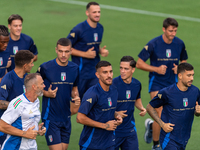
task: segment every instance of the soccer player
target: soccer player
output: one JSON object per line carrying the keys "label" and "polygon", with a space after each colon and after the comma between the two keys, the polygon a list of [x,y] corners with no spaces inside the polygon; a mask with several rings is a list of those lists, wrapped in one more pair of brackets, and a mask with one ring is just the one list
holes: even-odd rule
{"label": "soccer player", "polygon": [[[151,117],[159,124],[161,128],[160,139],[162,150],[184,150],[187,144],[190,137],[191,130],[194,117],[194,114],[199,117],[200,113],[200,100],[199,89],[192,85],[194,75],[194,71],[193,66],[187,63],[182,63],[178,65],[177,75],[178,73],[178,82],[171,85],[159,91],[157,95],[153,98],[147,106],[147,110]],[[161,119],[155,109],[159,107],[163,106],[162,114]]]}
{"label": "soccer player", "polygon": [[8,27],[10,31],[10,39],[7,48],[8,52],[9,51],[11,59],[12,62],[10,67],[8,68],[8,72],[9,71],[13,70],[15,66],[14,61],[15,54],[20,50],[29,50],[35,55],[34,57],[34,61],[38,60],[37,59],[37,55],[38,53],[37,48],[32,38],[29,36],[25,34],[21,33],[22,29],[23,18],[20,15],[16,14],[12,14],[8,19]]}
{"label": "soccer player", "polygon": [[80,146],[80,150],[114,150],[115,139],[114,132],[118,125],[122,123],[122,119],[120,115],[116,112],[115,112],[117,104],[118,93],[116,88],[112,84],[113,73],[111,64],[106,61],[100,61],[96,66],[96,75],[100,82],[98,83],[87,90],[83,97],[82,102],[77,115],[77,122],[84,125],[80,138],[79,144]]}
{"label": "soccer player", "polygon": [[[175,37],[177,30],[178,26],[178,22],[175,19],[171,18],[166,18],[163,22],[163,27],[162,29],[164,33],[148,42],[147,44],[142,50],[138,56],[139,57],[137,62],[136,67],[145,71],[149,71],[149,91],[151,99],[156,96],[159,90],[172,84],[176,82],[177,82],[177,64],[178,66],[180,60],[180,62],[186,62],[187,58],[188,58],[187,53],[185,49],[185,45],[183,41],[177,37]],[[155,121],[152,126],[152,124],[150,123],[153,122],[149,119],[145,121],[146,130],[145,135],[145,140],[147,143],[151,143],[152,139],[152,132],[151,127],[153,127],[153,142],[154,144],[152,149],[159,150],[160,150],[159,139],[160,129],[160,127]],[[162,107],[158,108],[156,108],[157,113],[158,111],[159,116],[161,115]],[[150,65],[144,62],[149,58],[150,58]]]}
{"label": "soccer player", "polygon": [[[21,94],[25,92],[24,80],[26,75],[30,72],[32,67],[34,66],[33,61],[34,56],[30,51],[26,50],[22,50],[18,53],[16,54],[15,59],[15,69],[7,73],[3,78],[0,84],[0,116],[2,116],[2,115],[7,108],[10,101],[15,98]],[[0,144],[1,146],[7,136],[1,132],[0,133]]]}
{"label": "soccer player", "polygon": [[109,53],[105,46],[101,49],[100,45],[102,41],[103,33],[103,26],[99,23],[100,19],[100,7],[98,3],[94,2],[89,2],[86,7],[86,10],[87,20],[83,21],[73,28],[67,37],[71,40],[72,44],[72,61],[76,63],[79,67],[80,75],[79,74],[80,80],[79,85],[78,87],[81,100],[84,93],[85,93],[88,88],[98,83],[98,80],[95,75],[96,70],[95,69],[96,64],[100,61],[100,57],[99,54],[101,54],[101,56],[106,57]]}
{"label": "soccer player", "polygon": [[10,55],[9,57],[9,52],[7,51],[6,50],[9,40],[9,35],[8,28],[6,26],[2,25],[0,25],[0,83],[3,77],[7,72],[7,68],[6,70],[9,61],[10,61],[9,59]]}
{"label": "soccer player", "polygon": [[42,104],[42,119],[45,124],[47,131],[45,135],[46,139],[48,145],[50,150],[66,150],[68,147],[71,131],[71,115],[77,113],[80,105],[80,100],[78,90],[78,85],[79,75],[78,77],[79,72],[78,65],[68,60],[71,54],[71,43],[69,39],[65,38],[60,38],[57,42],[56,48],[57,58],[44,63],[39,67],[38,71],[41,75],[44,81],[45,86],[43,99]]}
{"label": "soccer player", "polygon": [[42,128],[42,127],[44,123],[42,123],[38,125],[39,121],[40,121],[41,115],[39,108],[40,104],[39,99],[36,97],[41,96],[42,96],[43,92],[43,88],[45,87],[42,77],[37,73],[26,75],[24,83],[26,90],[26,92],[13,99],[9,104],[8,108],[2,116],[0,122],[0,131],[4,132],[4,133],[8,134],[6,139],[2,147],[2,150],[8,150],[6,149],[13,150],[37,150],[37,144],[35,139],[36,139],[37,134],[42,135],[46,132],[46,127]]}
{"label": "soccer player", "polygon": [[137,135],[134,116],[133,117],[134,109],[135,107],[140,110],[140,116],[144,116],[146,114],[146,110],[143,106],[140,95],[141,89],[141,83],[136,79],[132,77],[133,74],[135,70],[136,62],[133,57],[129,56],[124,56],[121,58],[120,65],[120,76],[117,77],[113,79],[113,85],[117,87],[118,94],[117,105],[116,111],[123,117],[123,123],[116,128],[115,133],[115,137],[116,135],[115,144],[115,150],[119,150],[120,147],[121,149],[122,150],[139,150],[138,140]]}

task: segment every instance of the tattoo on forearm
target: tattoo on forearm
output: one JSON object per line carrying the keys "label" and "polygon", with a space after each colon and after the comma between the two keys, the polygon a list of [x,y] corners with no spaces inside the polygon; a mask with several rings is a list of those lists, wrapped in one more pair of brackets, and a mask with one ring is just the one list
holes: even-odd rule
{"label": "tattoo on forearm", "polygon": [[163,126],[163,122],[162,121],[158,115],[157,111],[151,106],[147,106],[148,112],[151,117],[162,127]]}
{"label": "tattoo on forearm", "polygon": [[9,102],[4,100],[0,100],[0,109],[7,109]]}
{"label": "tattoo on forearm", "polygon": [[106,124],[106,129],[105,127],[106,131],[110,126],[109,124]]}

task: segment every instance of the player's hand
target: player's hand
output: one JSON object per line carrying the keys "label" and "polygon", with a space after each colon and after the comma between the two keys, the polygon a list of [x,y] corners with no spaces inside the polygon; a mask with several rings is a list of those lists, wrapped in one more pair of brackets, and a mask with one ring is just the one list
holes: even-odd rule
{"label": "player's hand", "polygon": [[12,62],[10,57],[9,56],[6,68],[9,68],[10,67]]}
{"label": "player's hand", "polygon": [[53,98],[55,98],[57,93],[58,87],[56,87],[53,91],[52,89],[52,85],[50,85],[48,89],[48,97]]}
{"label": "player's hand", "polygon": [[174,74],[177,74],[177,68],[178,64],[177,66],[174,62],[173,65],[174,67],[172,69],[174,72]]}
{"label": "player's hand", "polygon": [[163,75],[165,75],[167,67],[166,65],[162,65],[157,68],[157,73]]}
{"label": "player's hand", "polygon": [[195,113],[200,114],[200,106],[196,100]]}
{"label": "player's hand", "polygon": [[173,130],[173,126],[175,126],[175,124],[167,123],[163,123],[162,128],[166,133],[171,132]]}
{"label": "player's hand", "polygon": [[86,57],[90,59],[94,59],[96,56],[96,50],[95,52],[94,47],[91,48],[86,51]]}
{"label": "player's hand", "polygon": [[117,126],[119,126],[123,121],[122,117],[118,114],[115,118],[117,123]]}
{"label": "player's hand", "polygon": [[104,47],[100,49],[100,52],[101,56],[106,57],[108,56],[109,52],[106,48],[106,46],[104,46]]}
{"label": "player's hand", "polygon": [[122,111],[117,111],[118,114],[123,118],[129,116],[126,114],[124,114],[128,111],[126,110]]}
{"label": "player's hand", "polygon": [[36,139],[36,138],[38,131],[32,129],[36,128],[35,127],[35,125],[31,127],[26,131],[23,131],[23,137],[30,139]]}
{"label": "player's hand", "polygon": [[79,96],[78,95],[76,91],[74,94],[74,98],[71,100],[75,102],[75,105],[80,105],[81,101]]}
{"label": "player's hand", "polygon": [[42,126],[45,124],[43,122],[39,124],[38,127],[39,128],[38,133],[41,137],[42,136],[44,135],[46,131],[46,127]]}
{"label": "player's hand", "polygon": [[114,131],[117,127],[117,121],[115,120],[111,120],[107,122],[106,122],[105,126],[105,130],[112,131]]}
{"label": "player's hand", "polygon": [[138,114],[143,117],[144,115],[145,117],[146,111],[146,110],[143,106],[140,111],[142,111]]}

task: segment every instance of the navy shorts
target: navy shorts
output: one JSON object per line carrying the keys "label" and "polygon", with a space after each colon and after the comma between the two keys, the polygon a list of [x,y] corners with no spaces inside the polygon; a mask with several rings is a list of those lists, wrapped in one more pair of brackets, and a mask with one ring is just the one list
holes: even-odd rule
{"label": "navy shorts", "polygon": [[129,136],[125,137],[116,137],[115,140],[115,150],[119,150],[120,147],[121,149],[122,150],[139,150],[139,146],[138,142],[137,133],[135,132],[133,132],[133,134]]}
{"label": "navy shorts", "polygon": [[109,147],[105,149],[93,149],[87,148],[80,146],[80,150],[115,150],[114,146]]}
{"label": "navy shorts", "polygon": [[160,136],[160,142],[162,149],[163,150],[185,150],[187,142],[185,145],[183,145],[178,143],[171,139],[168,138],[170,137],[165,136],[167,137]]}
{"label": "navy shorts", "polygon": [[55,122],[48,120],[44,120],[44,124],[46,128],[45,139],[46,137],[47,144],[48,146],[57,144],[64,143],[68,144],[69,142],[71,131],[71,122]]}
{"label": "navy shorts", "polygon": [[80,77],[79,82],[78,89],[81,100],[82,100],[82,98],[85,92],[92,86],[98,83],[99,79],[98,81],[98,78],[86,79],[81,79]]}
{"label": "navy shorts", "polygon": [[154,77],[152,77],[149,81],[149,93],[155,91],[159,91],[164,88],[167,86],[165,85],[164,85],[161,83],[154,82]]}

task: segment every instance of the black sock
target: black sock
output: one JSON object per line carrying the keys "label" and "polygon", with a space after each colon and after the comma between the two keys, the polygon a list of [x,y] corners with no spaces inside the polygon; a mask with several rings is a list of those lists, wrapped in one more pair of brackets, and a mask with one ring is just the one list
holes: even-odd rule
{"label": "black sock", "polygon": [[159,144],[159,141],[153,141],[153,145],[155,146]]}

